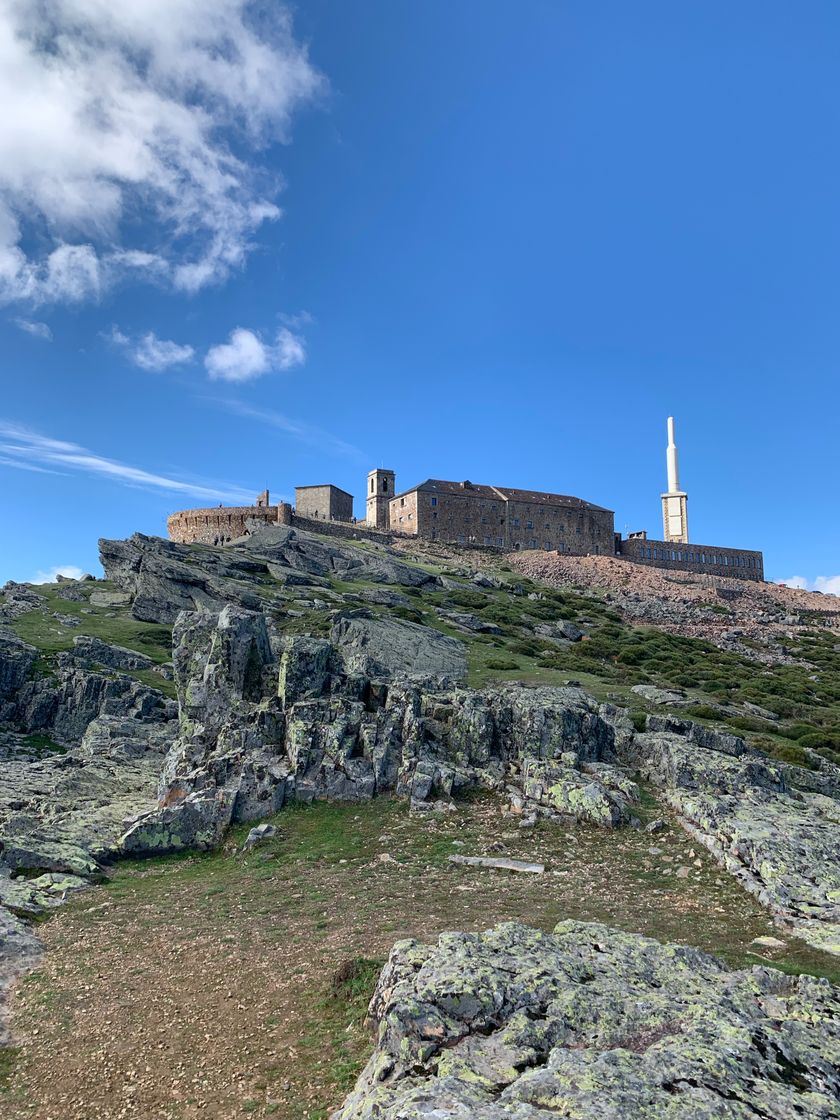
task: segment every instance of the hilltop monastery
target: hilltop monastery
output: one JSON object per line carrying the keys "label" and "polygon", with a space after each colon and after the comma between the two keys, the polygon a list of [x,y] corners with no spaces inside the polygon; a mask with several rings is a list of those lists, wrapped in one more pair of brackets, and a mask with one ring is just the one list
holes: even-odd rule
{"label": "hilltop monastery", "polygon": [[282,524],[345,536],[373,535],[379,539],[402,536],[505,551],[536,549],[582,555],[592,554],[616,556],[645,565],[763,581],[762,552],[688,542],[687,494],[680,489],[673,417],[668,419],[667,490],[661,496],[663,515],[663,539],[650,539],[644,531],[623,539],[614,529],[614,512],[577,497],[510,487],[431,479],[398,493],[394,471],[376,468],[367,475],[365,522],[356,521],[353,515],[353,495],[331,484],[296,487],[294,508],[288,503],[270,504],[268,489],[259,495],[254,506],[193,509],[173,513],[168,520],[169,538],[186,543],[224,544],[250,533],[264,523]]}

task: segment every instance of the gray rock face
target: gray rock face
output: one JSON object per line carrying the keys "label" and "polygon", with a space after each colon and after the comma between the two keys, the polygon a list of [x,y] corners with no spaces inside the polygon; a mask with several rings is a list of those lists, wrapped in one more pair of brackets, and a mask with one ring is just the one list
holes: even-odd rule
{"label": "gray rock face", "polygon": [[120,670],[137,670],[150,669],[155,665],[152,659],[141,653],[108,643],[96,637],[81,635],[74,638],[73,658],[83,664],[90,665],[99,665]]}
{"label": "gray rock face", "polygon": [[27,972],[36,966],[40,956],[40,944],[27,926],[16,917],[0,906],[0,1047],[10,1045],[13,1040],[9,1032],[6,998],[9,989]]}
{"label": "gray rock face", "polygon": [[265,579],[269,574],[277,580],[310,584],[325,576],[410,587],[419,587],[437,582],[437,577],[404,563],[385,551],[375,552],[334,541],[326,541],[309,533],[278,526],[265,528],[225,549],[200,548],[137,534],[125,541],[100,540],[100,557],[107,576],[132,603],[132,612],[137,619],[172,624],[180,611],[220,611],[228,602],[247,609],[257,609],[274,600],[277,590],[266,585]]}
{"label": "gray rock face", "polygon": [[164,757],[172,741],[172,724],[166,721],[148,722],[125,717],[101,715],[90,723],[80,747],[34,762],[26,758],[8,758],[2,761],[3,779],[0,785],[0,862],[12,871],[37,870],[86,876],[96,873],[99,864],[115,855],[125,819],[156,804],[157,785]]}
{"label": "gray rock face", "polygon": [[[742,740],[693,725],[675,723],[685,734],[660,731],[636,736],[630,749],[625,752],[646,778],[658,785],[689,831],[785,925],[794,927],[799,935],[818,948],[840,954],[840,787],[828,774],[820,778],[794,767],[774,764],[771,760],[748,751]],[[795,788],[795,784],[818,786],[823,792]]]}
{"label": "gray rock face", "polygon": [[[502,789],[508,780],[520,780],[523,760],[565,758],[566,766],[605,764],[603,773],[574,774],[576,780],[594,799],[596,789],[614,789],[604,800],[615,807],[621,779],[613,770],[615,735],[590,699],[578,689],[510,689],[475,691],[388,675],[372,678],[358,671],[362,658],[372,657],[371,634],[386,634],[375,664],[404,669],[406,662],[396,660],[408,643],[418,667],[421,646],[440,640],[446,657],[459,644],[423,627],[398,623],[398,635],[367,625],[380,620],[353,617],[338,624],[338,644],[308,637],[285,639],[278,667],[263,615],[228,607],[218,615],[186,613],[176,622],[174,663],[181,708],[180,736],[164,762],[158,809],[133,822],[123,840],[126,852],[176,850],[190,844],[215,845],[230,822],[259,819],[282,807],[287,798],[365,800],[380,792],[395,791],[420,802],[472,788]],[[594,802],[570,795],[566,815],[594,819]],[[438,646],[426,661],[441,666]],[[614,823],[620,823],[622,811],[616,807]],[[360,641],[356,623],[366,626]]]}
{"label": "gray rock face", "polygon": [[28,679],[37,659],[38,651],[13,635],[0,632],[0,709],[3,702],[15,699],[18,693]]}
{"label": "gray rock face", "polygon": [[723,1120],[836,1120],[840,1115],[840,994],[826,982],[764,968],[733,972],[718,960],[691,948],[664,944],[597,925],[563,921],[550,935],[510,922],[482,934],[446,933],[433,946],[401,941],[392,949],[369,1009],[379,1028],[375,1051],[335,1120],[555,1120]]}
{"label": "gray rock face", "polygon": [[373,677],[392,676],[442,677],[457,681],[463,679],[467,672],[466,652],[463,643],[426,626],[402,620],[356,615],[339,619],[333,628],[332,639],[349,671]]}

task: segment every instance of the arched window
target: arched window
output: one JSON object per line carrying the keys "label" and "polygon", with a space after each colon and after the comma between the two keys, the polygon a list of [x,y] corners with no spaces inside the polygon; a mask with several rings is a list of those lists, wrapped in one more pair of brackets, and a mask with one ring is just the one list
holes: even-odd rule
{"label": "arched window", "polygon": [[388,481],[386,477],[382,482],[382,488],[383,492],[387,492],[388,488]]}

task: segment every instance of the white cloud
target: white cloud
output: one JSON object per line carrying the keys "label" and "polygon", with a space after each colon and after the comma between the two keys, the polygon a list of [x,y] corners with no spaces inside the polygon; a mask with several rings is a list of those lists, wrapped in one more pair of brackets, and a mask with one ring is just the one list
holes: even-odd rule
{"label": "white cloud", "polygon": [[15,318],[12,321],[19,329],[35,337],[50,341],[53,337],[52,331],[46,323],[23,318]]}
{"label": "white cloud", "polygon": [[38,571],[35,576],[26,582],[34,584],[51,584],[57,582],[57,576],[62,575],[72,579],[79,579],[84,573],[82,569],[73,565],[57,565],[49,569]]}
{"label": "white cloud", "polygon": [[211,347],[205,358],[205,365],[211,379],[233,382],[243,382],[253,380],[270,372],[289,369],[304,363],[306,356],[304,340],[284,326],[280,328],[273,344],[264,343],[260,336],[251,330],[239,327],[231,332],[228,342]]}
{"label": "white cloud", "polygon": [[810,581],[805,577],[799,575],[790,577],[779,582],[789,587],[820,592],[826,594],[840,596],[840,575],[830,576],[817,576],[814,580]]}
{"label": "white cloud", "polygon": [[77,444],[48,437],[16,424],[0,420],[0,464],[26,470],[48,470],[60,467],[58,473],[76,471],[133,487],[174,492],[209,501],[249,504],[253,501],[253,492],[230,484],[209,483],[203,480],[177,479],[161,475],[101,456]]}
{"label": "white cloud", "polygon": [[127,351],[131,361],[141,368],[159,373],[173,366],[191,361],[194,356],[194,348],[187,344],[180,344],[170,340],[161,339],[153,332],[148,332],[134,340],[115,325],[106,336],[111,342]]}
{"label": "white cloud", "polygon": [[0,301],[79,301],[93,298],[118,278],[129,273],[192,292],[242,266],[260,225],[281,215],[273,199],[283,183],[260,164],[256,153],[273,141],[287,141],[292,113],[326,85],[294,37],[289,10],[276,0],[57,0],[0,0],[0,295]]}

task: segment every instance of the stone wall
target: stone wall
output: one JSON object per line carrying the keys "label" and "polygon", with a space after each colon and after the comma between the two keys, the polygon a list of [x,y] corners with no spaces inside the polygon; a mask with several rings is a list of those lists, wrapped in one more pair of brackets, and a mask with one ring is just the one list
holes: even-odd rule
{"label": "stone wall", "polygon": [[218,507],[180,511],[173,514],[167,519],[168,539],[182,543],[200,543],[212,545],[222,545],[258,530],[263,525],[288,525],[305,531],[352,540],[372,540],[386,544],[401,533],[379,532],[370,528],[364,522],[328,521],[300,516],[287,502],[272,506]]}
{"label": "stone wall", "polygon": [[727,548],[697,544],[676,544],[639,537],[622,540],[619,545],[620,556],[636,563],[661,568],[760,581],[764,580],[763,555],[760,551]]}
{"label": "stone wall", "polygon": [[170,515],[167,521],[168,539],[182,543],[201,543],[213,545],[221,545],[245,535],[247,521],[260,521],[274,525],[278,520],[278,506],[262,506],[228,507],[220,506],[179,511]]}

